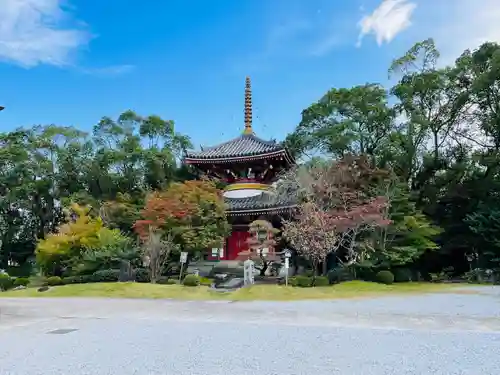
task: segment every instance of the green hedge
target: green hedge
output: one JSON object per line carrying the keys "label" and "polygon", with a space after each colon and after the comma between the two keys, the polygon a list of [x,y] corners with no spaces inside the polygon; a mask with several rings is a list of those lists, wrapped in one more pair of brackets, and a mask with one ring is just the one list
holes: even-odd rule
{"label": "green hedge", "polygon": [[151,281],[150,274],[149,270],[141,268],[135,270],[135,281],[141,283],[148,283]]}
{"label": "green hedge", "polygon": [[13,279],[7,274],[0,274],[0,290],[4,290],[4,291],[8,290],[13,287]]}
{"label": "green hedge", "polygon": [[93,275],[80,275],[76,276],[69,276],[62,279],[63,280],[63,284],[80,284],[93,282]]}
{"label": "green hedge", "polygon": [[332,269],[328,272],[327,276],[329,281],[329,284],[335,284],[347,281],[350,281],[354,278],[350,269],[345,267],[338,267],[333,269]]}
{"label": "green hedge", "polygon": [[186,275],[183,281],[183,285],[185,286],[194,287],[200,285],[200,280],[198,276],[193,274],[190,274]]}
{"label": "green hedge", "polygon": [[379,271],[376,275],[376,281],[380,283],[389,285],[394,283],[394,275],[391,271],[385,270],[381,270],[383,271]]}
{"label": "green hedge", "polygon": [[15,277],[20,278],[18,277],[27,278],[32,275],[33,271],[31,264],[27,262],[21,266],[8,266],[6,270],[6,271],[11,277]]}
{"label": "green hedge", "polygon": [[313,286],[318,287],[328,286],[330,285],[328,277],[324,276],[316,276],[312,281]]}
{"label": "green hedge", "polygon": [[413,273],[410,269],[406,268],[395,268],[391,270],[394,275],[394,282],[408,282],[413,281]]}
{"label": "green hedge", "polygon": [[48,286],[54,286],[63,285],[63,280],[58,276],[51,276],[53,277],[48,277],[46,281]]}
{"label": "green hedge", "polygon": [[95,282],[116,282],[119,280],[120,270],[113,269],[110,269],[106,270],[100,270],[93,273],[92,277],[92,281]]}
{"label": "green hedge", "polygon": [[307,287],[318,287],[329,286],[330,284],[328,277],[324,276],[320,276],[312,277],[304,275],[294,276],[289,278],[288,283],[290,286],[306,288]]}
{"label": "green hedge", "polygon": [[30,283],[29,278],[19,277],[15,279],[13,285],[16,287],[21,286],[25,286],[25,287]]}

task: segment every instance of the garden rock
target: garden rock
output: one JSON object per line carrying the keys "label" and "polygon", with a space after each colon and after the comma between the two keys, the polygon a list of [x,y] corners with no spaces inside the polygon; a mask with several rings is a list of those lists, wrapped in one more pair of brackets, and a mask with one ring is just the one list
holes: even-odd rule
{"label": "garden rock", "polygon": [[39,288],[38,287],[38,292],[44,292],[50,289],[49,288],[48,286],[43,286]]}
{"label": "garden rock", "polygon": [[235,277],[230,279],[229,279],[219,283],[214,284],[214,288],[216,289],[220,289],[231,290],[238,289],[244,286],[244,278]]}

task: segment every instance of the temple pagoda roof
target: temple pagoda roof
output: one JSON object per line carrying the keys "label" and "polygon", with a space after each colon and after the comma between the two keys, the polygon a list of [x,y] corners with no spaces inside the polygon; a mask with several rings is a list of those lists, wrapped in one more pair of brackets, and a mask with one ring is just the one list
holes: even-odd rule
{"label": "temple pagoda roof", "polygon": [[282,146],[274,141],[266,141],[256,136],[252,128],[252,104],[250,78],[247,76],[245,86],[245,108],[244,112],[245,126],[243,133],[238,137],[218,145],[212,147],[204,148],[200,151],[187,151],[184,160],[186,164],[230,163],[241,162],[245,162],[254,160],[273,159],[283,159],[289,164],[293,164],[294,160],[290,153]]}
{"label": "temple pagoda roof", "polygon": [[224,198],[227,207],[226,211],[229,216],[233,216],[257,214],[277,214],[289,211],[296,207],[297,202],[290,197],[281,196],[277,196],[271,193],[264,192],[257,196],[242,198]]}
{"label": "temple pagoda roof", "polygon": [[198,152],[186,152],[185,162],[189,164],[223,162],[244,162],[252,160],[279,157],[285,157],[289,163],[293,163],[293,158],[284,147],[278,144],[274,141],[266,141],[256,136],[253,134],[243,134],[238,137],[224,143],[212,147],[206,148]]}

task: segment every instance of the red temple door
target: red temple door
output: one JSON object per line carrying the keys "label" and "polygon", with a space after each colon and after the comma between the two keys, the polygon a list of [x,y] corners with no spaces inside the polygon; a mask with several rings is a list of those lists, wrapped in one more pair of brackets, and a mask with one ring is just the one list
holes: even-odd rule
{"label": "red temple door", "polygon": [[225,258],[227,260],[235,260],[240,252],[248,250],[247,238],[251,235],[245,231],[233,231],[228,239],[227,254]]}

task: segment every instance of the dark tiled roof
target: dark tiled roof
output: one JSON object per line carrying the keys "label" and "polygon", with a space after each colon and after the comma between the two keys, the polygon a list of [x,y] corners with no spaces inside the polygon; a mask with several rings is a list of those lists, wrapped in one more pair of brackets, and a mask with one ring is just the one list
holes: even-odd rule
{"label": "dark tiled roof", "polygon": [[253,212],[265,211],[266,212],[276,212],[286,210],[296,206],[296,202],[289,197],[282,196],[280,197],[265,192],[260,195],[246,198],[225,198],[225,202],[227,206],[227,211],[229,215],[250,214]]}
{"label": "dark tiled roof", "polygon": [[259,138],[252,134],[244,134],[234,139],[216,146],[208,148],[198,152],[191,151],[186,153],[186,159],[203,159],[207,160],[243,157],[249,157],[272,153],[286,152],[286,150],[280,145],[273,141],[266,141]]}

